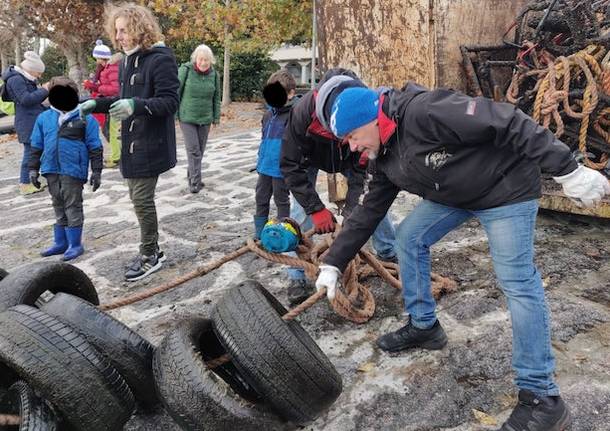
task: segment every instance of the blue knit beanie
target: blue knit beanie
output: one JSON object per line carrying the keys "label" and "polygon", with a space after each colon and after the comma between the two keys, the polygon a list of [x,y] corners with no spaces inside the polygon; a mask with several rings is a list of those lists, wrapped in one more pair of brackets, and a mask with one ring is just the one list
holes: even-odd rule
{"label": "blue knit beanie", "polygon": [[110,48],[108,46],[104,45],[102,40],[98,40],[97,39],[95,48],[93,49],[92,56],[97,59],[110,59],[112,55]]}
{"label": "blue knit beanie", "polygon": [[335,136],[342,138],[354,130],[369,123],[377,118],[379,101],[377,93],[371,89],[358,87],[344,89],[336,98],[332,106],[330,124],[331,129]]}

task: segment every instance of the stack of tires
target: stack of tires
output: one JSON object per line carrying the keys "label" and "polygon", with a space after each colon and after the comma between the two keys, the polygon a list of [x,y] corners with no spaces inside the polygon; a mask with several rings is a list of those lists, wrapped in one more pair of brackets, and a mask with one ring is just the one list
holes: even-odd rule
{"label": "stack of tires", "polygon": [[69,264],[40,262],[21,267],[7,275],[0,282],[0,414],[18,414],[21,419],[20,430],[53,430],[58,429],[91,430],[120,430],[132,415],[136,406],[143,411],[153,411],[158,404],[151,368],[154,347],[137,334],[110,316],[97,309],[98,297],[91,280],[79,269]]}
{"label": "stack of tires", "polygon": [[[21,417],[20,430],[121,430],[136,409],[141,412],[154,412],[162,405],[177,423],[186,430],[283,430],[310,423],[334,402],[342,390],[341,378],[321,350],[297,322],[281,320],[286,310],[258,282],[246,281],[232,288],[215,306],[211,318],[192,318],[178,323],[156,348],[138,334],[97,308],[98,296],[89,278],[77,268],[67,263],[44,263],[29,264],[8,274],[0,272],[0,414],[15,414]],[[229,353],[231,361],[210,369],[205,363]]]}
{"label": "stack of tires", "polygon": [[[182,322],[166,336],[156,350],[153,362],[153,367],[158,393],[166,409],[176,422],[187,430],[272,430],[289,429],[310,423],[332,404],[342,391],[342,380],[334,367],[317,345],[296,321],[285,321],[280,317],[288,311],[256,281],[248,280],[232,288],[215,306],[211,319],[196,318]],[[231,361],[210,370],[203,362],[222,356],[226,353],[230,355]]]}

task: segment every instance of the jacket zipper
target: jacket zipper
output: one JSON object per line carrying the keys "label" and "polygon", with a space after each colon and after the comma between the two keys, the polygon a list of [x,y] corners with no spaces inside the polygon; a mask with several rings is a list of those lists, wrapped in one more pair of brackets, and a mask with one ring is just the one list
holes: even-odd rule
{"label": "jacket zipper", "polygon": [[262,137],[262,139],[268,139],[270,131],[270,130],[277,115],[276,110],[274,109],[272,109],[272,116],[268,124],[265,132],[265,136]]}
{"label": "jacket zipper", "polygon": [[56,157],[58,172],[59,175],[61,171],[60,159],[59,157],[60,145],[59,147],[60,141],[60,133],[64,123],[63,124],[59,126],[56,139]]}

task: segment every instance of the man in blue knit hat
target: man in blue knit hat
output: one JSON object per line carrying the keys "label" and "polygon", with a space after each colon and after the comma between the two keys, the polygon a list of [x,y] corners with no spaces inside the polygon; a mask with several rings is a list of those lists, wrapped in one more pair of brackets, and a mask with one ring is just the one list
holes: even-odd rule
{"label": "man in blue knit hat", "polygon": [[[283,135],[280,159],[281,173],[295,200],[291,205],[290,217],[299,222],[302,230],[306,231],[313,227],[317,233],[325,233],[334,231],[336,222],[333,213],[325,206],[315,188],[318,170],[330,173],[340,173],[346,176],[348,184],[345,206],[342,212],[344,219],[348,217],[362,195],[367,160],[358,153],[350,152],[348,146],[331,133],[329,125],[330,119],[330,109],[335,96],[347,88],[365,86],[351,70],[338,68],[328,70],[317,88],[308,92],[292,109]],[[381,221],[372,236],[372,245],[379,259],[391,262],[396,262],[396,254],[394,248],[395,230],[388,214]],[[294,305],[307,299],[313,292],[313,287],[306,279],[304,272],[301,268],[291,268],[287,271],[290,282],[287,290],[289,302]]]}
{"label": "man in blue knit hat", "polygon": [[430,287],[430,247],[470,218],[476,217],[485,228],[497,278],[507,300],[513,328],[513,364],[520,402],[501,429],[505,431],[521,431],[564,430],[571,422],[569,410],[561,398],[553,376],[555,365],[551,346],[549,314],[540,275],[534,264],[534,229],[541,188],[541,171],[551,174],[554,180],[562,185],[565,194],[583,206],[595,206],[610,190],[609,181],[597,171],[578,165],[567,146],[513,105],[495,102],[484,98],[473,98],[448,90],[428,90],[410,82],[402,90],[392,90],[380,96],[369,88],[349,88],[338,94],[331,108],[330,126],[334,134],[347,140],[352,151],[367,152],[369,159],[376,159],[376,170],[362,204],[356,207],[323,260],[316,286],[318,290],[326,288],[329,299],[333,299],[342,272],[371,234],[401,189],[418,195],[424,198],[398,226],[396,242],[405,309],[409,316],[404,326],[379,338],[376,343],[383,351],[394,352],[412,348],[441,349],[447,344],[447,337],[436,315],[436,305]]}

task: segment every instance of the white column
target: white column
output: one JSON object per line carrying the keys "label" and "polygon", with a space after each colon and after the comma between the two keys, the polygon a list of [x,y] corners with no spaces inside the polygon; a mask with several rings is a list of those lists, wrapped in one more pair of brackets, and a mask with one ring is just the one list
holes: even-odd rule
{"label": "white column", "polygon": [[309,76],[308,71],[308,65],[309,67],[311,63],[310,59],[306,61],[298,61],[301,66],[301,84],[307,84]]}

